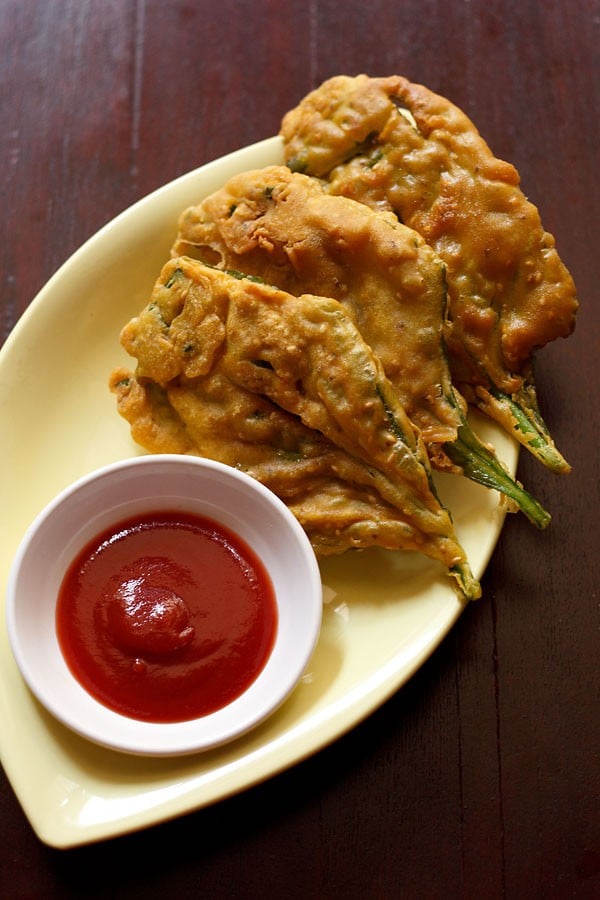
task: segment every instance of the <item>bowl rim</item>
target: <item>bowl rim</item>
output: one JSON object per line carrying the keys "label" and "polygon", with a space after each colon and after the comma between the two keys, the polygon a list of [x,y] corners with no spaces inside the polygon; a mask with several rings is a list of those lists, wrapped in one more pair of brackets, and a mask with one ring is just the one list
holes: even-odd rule
{"label": "bowl rim", "polygon": [[[5,615],[10,647],[22,677],[38,701],[60,722],[79,735],[107,748],[141,756],[179,756],[212,749],[244,735],[274,713],[293,691],[304,673],[318,641],[322,620],[323,593],[320,569],[308,537],[293,514],[281,499],[262,483],[235,467],[203,457],[163,453],[128,457],[90,471],[66,486],[39,511],[26,530],[13,558],[7,585]],[[246,534],[237,534],[259,556],[272,583],[278,608],[278,626],[272,651],[263,669],[242,695],[223,708],[205,716],[174,723],[148,722],[127,717],[103,705],[84,689],[71,672],[58,646],[55,630],[48,637],[54,656],[60,655],[61,676],[86,710],[96,713],[89,722],[59,703],[52,680],[43,678],[43,667],[32,662],[31,650],[19,620],[22,584],[30,554],[57,517],[102,482],[121,477],[132,486],[154,471],[179,477],[185,473],[205,484],[207,478],[216,476],[232,490],[255,496],[264,509],[270,509],[278,524],[278,540],[287,535],[296,565],[301,566],[303,607],[302,628],[294,633],[290,657],[290,637],[282,628],[282,587],[274,581],[273,563],[258,553]],[[218,508],[212,505],[210,511],[200,511],[204,499],[196,497],[178,498],[183,503],[178,508],[204,515],[236,533],[236,528],[227,521],[221,521]],[[112,504],[107,527],[128,517],[127,503],[136,502],[130,498],[116,507]],[[146,511],[173,508],[172,504],[162,504],[160,495],[154,503],[146,490],[143,494]],[[257,535],[265,528],[261,516],[256,516],[252,526]],[[57,600],[48,599],[46,617],[53,615]],[[290,596],[298,607],[299,590],[290,585]],[[282,674],[282,643],[287,642],[285,668]],[[74,539],[76,548],[82,547],[86,542],[79,533]],[[92,536],[103,528],[95,524],[90,527]],[[84,503],[78,511],[80,520],[85,507]],[[69,560],[78,552],[70,548]],[[110,733],[101,730],[111,725]]]}

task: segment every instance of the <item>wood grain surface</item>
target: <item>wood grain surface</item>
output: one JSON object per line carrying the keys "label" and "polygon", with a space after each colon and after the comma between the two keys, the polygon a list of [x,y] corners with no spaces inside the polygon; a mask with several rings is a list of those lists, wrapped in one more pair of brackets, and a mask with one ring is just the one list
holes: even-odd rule
{"label": "wood grain surface", "polygon": [[222,154],[276,133],[284,112],[324,79],[338,73],[403,74],[450,98],[470,115],[496,154],[516,164],[526,193],[535,202],[578,286],[581,306],[575,335],[542,350],[536,363],[541,405],[556,440],[574,468],[570,477],[552,475],[522,453],[518,474],[555,517],[547,532],[537,533],[522,517],[510,516],[483,580],[484,599],[468,608],[446,640],[407,685],[361,725],[312,758],[240,796],[133,835],[69,851],[51,850],[36,839],[5,777],[0,792],[0,897],[12,898],[156,898],[402,898],[600,898],[598,599],[599,280],[600,4],[597,0],[306,0],[162,0],[0,0],[0,178],[3,213],[0,223],[0,340],[4,340],[43,284],[82,242],[123,209],[161,184]]}

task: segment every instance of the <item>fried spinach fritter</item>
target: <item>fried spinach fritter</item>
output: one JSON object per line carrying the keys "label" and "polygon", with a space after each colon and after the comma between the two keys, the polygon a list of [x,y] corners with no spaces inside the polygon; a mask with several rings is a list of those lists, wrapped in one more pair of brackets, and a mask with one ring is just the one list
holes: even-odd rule
{"label": "fried spinach fritter", "polygon": [[392,213],[424,237],[446,265],[450,309],[445,331],[454,381],[464,396],[498,421],[546,465],[557,471],[569,471],[569,466],[556,449],[538,410],[532,367],[533,353],[555,338],[568,336],[573,329],[577,304],[574,282],[556,251],[553,237],[543,229],[537,208],[524,197],[515,167],[495,157],[469,118],[450,101],[402,77],[334,76],[308,95],[283,118],[281,132],[289,167],[326,180],[330,191]]}
{"label": "fried spinach fritter", "polygon": [[[335,529],[328,518],[335,509],[338,513],[349,495],[357,506],[376,496],[370,522],[383,515],[385,535],[396,534],[399,548],[416,549],[445,564],[469,598],[481,594],[447,514],[433,490],[426,451],[374,352],[362,339],[349,315],[335,299],[306,294],[298,297],[246,277],[237,277],[188,258],[178,258],[165,265],[148,306],[122,330],[122,344],[138,363],[133,377],[119,370],[111,380],[122,414],[131,422],[135,439],[152,451],[157,445],[165,450],[165,434],[174,436],[175,452],[199,452],[231,463],[245,444],[254,458],[246,463],[260,478],[261,465],[271,486],[280,481],[279,495],[303,512],[329,553],[335,551]],[[323,481],[313,480],[312,491],[286,497],[286,478],[293,484],[297,471],[316,465],[322,467]],[[273,442],[273,423],[263,431],[263,440],[246,441],[247,428],[260,435],[261,417],[275,411],[289,424]],[[220,399],[212,408],[225,431],[239,435],[235,448],[213,435],[208,397],[216,390]],[[315,491],[324,501],[320,509],[311,502]],[[344,483],[338,502],[333,502],[339,481]],[[256,422],[251,423],[247,412],[252,407]],[[394,515],[385,517],[386,507],[394,507]]]}

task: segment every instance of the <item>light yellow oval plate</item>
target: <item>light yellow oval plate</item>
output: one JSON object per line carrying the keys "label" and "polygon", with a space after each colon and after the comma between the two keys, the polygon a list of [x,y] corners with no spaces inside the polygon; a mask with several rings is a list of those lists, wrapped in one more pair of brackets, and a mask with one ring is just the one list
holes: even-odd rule
{"label": "light yellow oval plate", "polygon": [[[0,748],[3,765],[26,814],[41,840],[55,847],[70,847],[132,831],[218,801],[294,764],[338,737],[375,709],[413,674],[447,633],[463,608],[442,568],[418,555],[369,551],[330,559],[322,565],[325,601],[322,635],[308,672],[292,696],[274,716],[249,735],[221,749],[187,758],[156,760],[126,756],[97,747],[65,729],[37,704],[21,679],[8,645],[3,616],[0,628]],[[127,424],[119,417],[106,383],[113,367],[129,361],[119,344],[119,330],[145,303],[174,238],[179,212],[222,185],[234,173],[283,161],[279,138],[271,138],[204,166],[161,188],[116,218],[74,254],[41,291],[17,325],[0,354],[0,575],[4,589],[12,559],[25,529],[42,507],[68,483],[98,466],[142,452],[131,441]],[[460,478],[438,479],[440,495],[450,510],[476,576],[482,576],[505,519],[496,494]],[[477,422],[481,436],[495,444],[498,453],[514,475],[518,447],[493,425]]]}

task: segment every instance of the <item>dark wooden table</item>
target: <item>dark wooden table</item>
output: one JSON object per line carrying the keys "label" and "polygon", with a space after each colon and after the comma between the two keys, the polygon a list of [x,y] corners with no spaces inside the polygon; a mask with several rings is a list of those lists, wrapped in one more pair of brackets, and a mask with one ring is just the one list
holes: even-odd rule
{"label": "dark wooden table", "polygon": [[436,0],[289,0],[285,4],[260,0],[0,0],[0,177],[2,186],[0,336],[3,341],[45,281],[82,242],[119,212],[156,187],[213,158],[276,133],[282,114],[322,80],[337,73],[402,74],[448,96],[472,117],[497,155],[513,162],[578,285],[581,307],[575,335],[540,352],[537,369],[542,406],[556,439],[574,467],[570,477],[553,476],[522,454],[519,475],[555,517],[542,535],[516,515],[508,521],[483,580],[484,600],[470,606],[436,652],[404,687],[361,725],[300,765],[234,798],[138,833],[67,851],[50,849],[37,840],[5,778],[0,795],[0,895],[4,898],[168,897],[245,898],[600,898],[598,673],[599,339],[598,274],[599,270],[600,4],[597,0],[466,0],[441,3]]}

